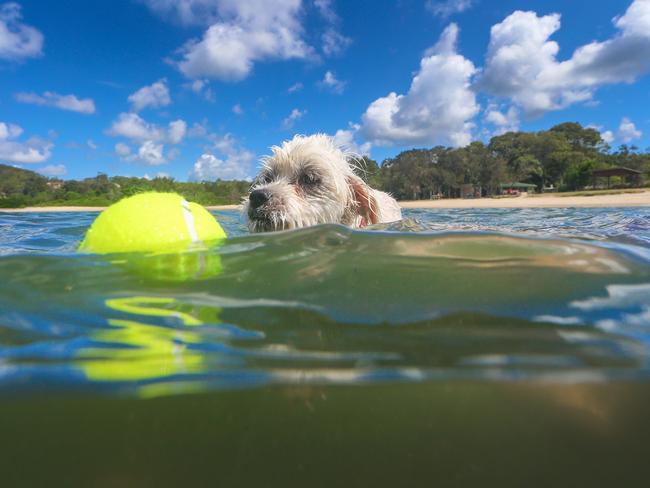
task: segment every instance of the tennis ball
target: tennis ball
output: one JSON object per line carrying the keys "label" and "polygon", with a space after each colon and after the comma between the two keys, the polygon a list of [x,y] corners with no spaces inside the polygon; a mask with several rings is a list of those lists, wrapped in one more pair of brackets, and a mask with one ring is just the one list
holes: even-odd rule
{"label": "tennis ball", "polygon": [[154,252],[176,252],[190,249],[225,239],[226,235],[216,219],[203,207],[195,203],[188,202],[178,194],[149,192],[126,198],[110,206],[97,217],[88,231],[79,248],[81,252],[101,253]]}

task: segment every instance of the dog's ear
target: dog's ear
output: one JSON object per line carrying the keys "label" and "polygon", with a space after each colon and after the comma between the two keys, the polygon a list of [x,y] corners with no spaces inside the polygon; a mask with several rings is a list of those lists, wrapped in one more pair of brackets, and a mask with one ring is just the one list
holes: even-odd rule
{"label": "dog's ear", "polygon": [[355,175],[352,176],[348,177],[348,183],[350,187],[353,200],[353,205],[355,210],[355,214],[361,217],[360,227],[364,227],[368,225],[379,223],[378,205],[372,193],[372,190],[362,179]]}

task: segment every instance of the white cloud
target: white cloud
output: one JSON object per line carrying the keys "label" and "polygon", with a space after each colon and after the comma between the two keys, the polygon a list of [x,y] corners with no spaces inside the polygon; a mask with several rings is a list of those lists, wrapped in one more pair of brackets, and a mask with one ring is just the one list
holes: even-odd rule
{"label": "white cloud", "polygon": [[24,164],[44,162],[50,158],[53,145],[50,141],[35,137],[30,138],[26,141],[21,141],[15,140],[22,135],[23,130],[20,126],[10,123],[0,122],[0,162],[24,163]]}
{"label": "white cloud", "polygon": [[490,104],[485,112],[485,121],[494,125],[496,128],[492,135],[501,135],[510,132],[514,132],[519,130],[520,121],[519,118],[519,111],[514,106],[510,106],[506,111],[502,111],[494,104]]}
{"label": "white cloud", "polygon": [[145,108],[158,108],[166,106],[170,104],[171,100],[167,84],[167,80],[163,78],[150,85],[141,88],[129,96],[128,99],[132,106],[133,111],[138,112]]}
{"label": "white cloud", "polygon": [[509,98],[529,116],[540,115],[547,111],[561,109],[576,103],[590,101],[599,86],[615,83],[631,83],[640,76],[650,71],[650,0],[635,0],[624,14],[613,21],[618,30],[617,34],[605,41],[590,43],[577,48],[567,61],[557,61],[560,46],[549,38],[560,28],[560,14],[553,14],[539,17],[535,12],[517,11],[508,16],[504,21],[492,27],[485,68],[479,87],[493,95]]}
{"label": "white cloud", "polygon": [[196,161],[190,174],[190,180],[197,181],[209,181],[219,179],[227,180],[240,179],[244,179],[248,176],[246,170],[240,167],[236,162],[220,159],[211,154],[203,154]]}
{"label": "white cloud", "polygon": [[610,144],[615,141],[615,137],[612,131],[608,130],[601,133],[601,137],[606,144]]}
{"label": "white cloud", "polygon": [[145,140],[139,146],[137,152],[133,152],[130,146],[124,143],[117,143],[114,148],[116,154],[122,161],[141,163],[151,166],[166,164],[168,160],[164,153],[164,145],[151,140]]}
{"label": "white cloud", "polygon": [[302,118],[307,112],[306,109],[302,111],[296,108],[294,108],[289,115],[283,120],[282,124],[282,128],[286,130],[291,129],[296,121]]}
{"label": "white cloud", "polygon": [[81,99],[72,94],[68,95],[63,95],[53,92],[45,91],[42,96],[35,93],[17,93],[15,96],[16,100],[23,103],[54,107],[64,110],[87,114],[93,114],[96,110],[95,105],[93,100],[89,98]]}
{"label": "white cloud", "polygon": [[245,112],[239,103],[237,104],[235,104],[232,108],[232,112],[238,115],[241,115]]}
{"label": "white cloud", "polygon": [[303,89],[303,83],[299,82],[298,82],[289,87],[287,91],[289,93],[294,93],[299,91]]}
{"label": "white cloud", "polygon": [[42,33],[35,28],[21,22],[22,17],[20,5],[13,2],[0,5],[0,59],[4,59],[12,61],[17,61],[32,57],[36,57],[42,55],[43,39]]}
{"label": "white cloud", "polygon": [[150,9],[159,15],[169,20],[175,21],[185,25],[208,25],[218,19],[219,15],[219,2],[214,0],[142,0]]}
{"label": "white cloud", "polygon": [[231,153],[224,160],[207,153],[200,156],[195,163],[190,174],[190,180],[195,181],[207,181],[219,179],[226,180],[243,180],[250,179],[251,165],[254,159],[254,154],[243,149],[242,151]]}
{"label": "white cloud", "polygon": [[191,40],[181,48],[181,59],[176,63],[182,73],[191,78],[214,78],[226,81],[238,81],[247,77],[252,70],[255,62],[270,60],[304,59],[313,54],[313,49],[302,40],[303,30],[299,17],[301,10],[301,0],[249,0],[245,2],[233,0],[215,0],[209,3],[195,0],[177,2],[146,0],[154,10],[163,11],[182,10],[190,13],[185,16],[188,20],[197,18],[193,12],[204,12],[211,24],[200,40]]}
{"label": "white cloud", "polygon": [[332,56],[340,54],[351,44],[352,40],[348,37],[344,35],[339,31],[338,26],[340,23],[340,18],[334,11],[331,0],[314,0],[314,5],[323,19],[327,20],[328,25],[321,37],[323,53],[327,56]]}
{"label": "white cloud", "polygon": [[345,51],[353,41],[350,38],[345,36],[333,28],[328,28],[322,36],[322,48],[325,55],[330,56],[338,55]]}
{"label": "white cloud", "polygon": [[36,169],[37,172],[45,176],[51,177],[62,176],[68,172],[64,164],[60,164],[58,165],[50,165],[40,168]]}
{"label": "white cloud", "polygon": [[638,139],[642,136],[642,132],[636,128],[635,124],[631,120],[627,118],[622,118],[617,134],[617,138],[623,142],[628,143],[636,139]]}
{"label": "white cloud", "polygon": [[86,144],[90,150],[96,150],[98,147],[96,143],[91,139],[89,139],[86,142]]}
{"label": "white cloud", "polygon": [[153,141],[146,141],[139,147],[137,158],[142,162],[148,165],[154,166],[158,165],[165,164],[167,161],[163,154],[164,147],[162,144],[158,144]]}
{"label": "white cloud", "polygon": [[133,113],[120,113],[116,121],[114,121],[108,133],[113,136],[121,136],[130,139],[138,140],[142,141],[147,140],[160,140],[164,138],[164,131],[159,127],[154,124],[148,123],[137,114]]}
{"label": "white cloud", "polygon": [[346,151],[352,152],[360,156],[370,156],[370,152],[372,145],[370,142],[358,143],[355,138],[360,128],[359,124],[350,124],[350,128],[345,130],[340,128],[333,136],[335,143]]}
{"label": "white cloud", "polygon": [[170,178],[170,176],[168,173],[164,172],[157,172],[153,177],[147,173],[144,174],[143,178],[147,180],[151,180],[155,178]]}
{"label": "white cloud", "polygon": [[456,52],[456,42],[459,28],[454,24],[450,24],[445,30],[437,44],[426,52],[420,63],[420,69],[413,79],[407,95],[399,95],[394,92],[371,103],[362,117],[363,122],[362,131],[366,139],[377,144],[384,145],[396,144],[400,145],[449,143],[454,146],[464,146],[470,142],[473,125],[470,121],[480,110],[474,93],[470,87],[470,79],[477,71],[472,62]]}
{"label": "white cloud", "polygon": [[169,123],[168,136],[168,141],[172,144],[179,144],[184,138],[186,134],[187,130],[187,123],[180,119],[178,119]]}
{"label": "white cloud", "polygon": [[323,80],[319,82],[320,86],[324,88],[329,90],[334,93],[339,94],[343,93],[345,88],[346,82],[337,79],[334,73],[328,70],[325,74]]}
{"label": "white cloud", "polygon": [[314,0],[314,5],[317,9],[322,17],[331,23],[334,23],[339,21],[337,14],[334,11],[332,5],[332,0]]}
{"label": "white cloud", "polygon": [[187,126],[186,122],[180,119],[169,123],[167,130],[155,124],[147,122],[137,114],[133,113],[121,113],[108,130],[109,135],[117,137],[124,137],[131,140],[142,142],[146,141],[163,142],[168,142],[172,144],[177,144],[182,141],[187,131]]}
{"label": "white cloud", "polygon": [[0,141],[19,137],[23,133],[23,129],[20,126],[13,124],[2,122],[0,122]]}
{"label": "white cloud", "polygon": [[[190,181],[206,181],[218,179],[228,180],[237,179],[251,179],[252,169],[252,164],[255,159],[255,154],[243,147],[231,134],[220,135],[209,133],[205,124],[201,125],[195,125],[192,130],[199,137],[203,137],[212,143],[212,147],[207,149],[196,161],[189,175]],[[196,130],[200,126],[202,130]]]}
{"label": "white cloud", "polygon": [[460,13],[470,8],[473,4],[473,0],[428,0],[425,7],[435,15],[445,19],[456,13]]}
{"label": "white cloud", "polygon": [[195,94],[202,96],[206,100],[213,103],[216,99],[214,92],[209,85],[209,81],[204,79],[196,79],[189,83],[184,86],[192,90]]}
{"label": "white cloud", "polygon": [[131,148],[127,144],[123,143],[120,142],[115,145],[115,152],[118,156],[122,158],[126,158],[127,156],[131,155]]}

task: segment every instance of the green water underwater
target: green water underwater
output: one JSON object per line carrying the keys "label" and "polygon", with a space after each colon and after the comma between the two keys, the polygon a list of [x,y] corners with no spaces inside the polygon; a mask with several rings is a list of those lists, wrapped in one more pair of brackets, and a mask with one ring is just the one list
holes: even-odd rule
{"label": "green water underwater", "polygon": [[0,214],[0,486],[9,486],[617,486],[647,486],[650,391],[650,209],[582,209],[409,211],[404,222],[362,232],[332,225],[271,234],[248,235],[236,213],[217,214],[232,239],[217,248],[181,255],[80,255],[73,252],[95,214]]}

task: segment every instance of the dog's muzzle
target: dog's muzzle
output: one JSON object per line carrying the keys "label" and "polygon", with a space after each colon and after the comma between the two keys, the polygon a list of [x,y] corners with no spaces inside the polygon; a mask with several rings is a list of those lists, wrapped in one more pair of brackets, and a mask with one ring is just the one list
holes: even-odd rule
{"label": "dog's muzzle", "polygon": [[259,189],[251,192],[249,196],[249,200],[248,215],[249,219],[258,221],[268,221],[268,207],[267,205],[271,199],[271,192],[265,189]]}
{"label": "dog's muzzle", "polygon": [[250,205],[250,209],[254,210],[258,209],[265,204],[270,200],[271,194],[268,190],[255,190],[250,194],[249,199]]}

